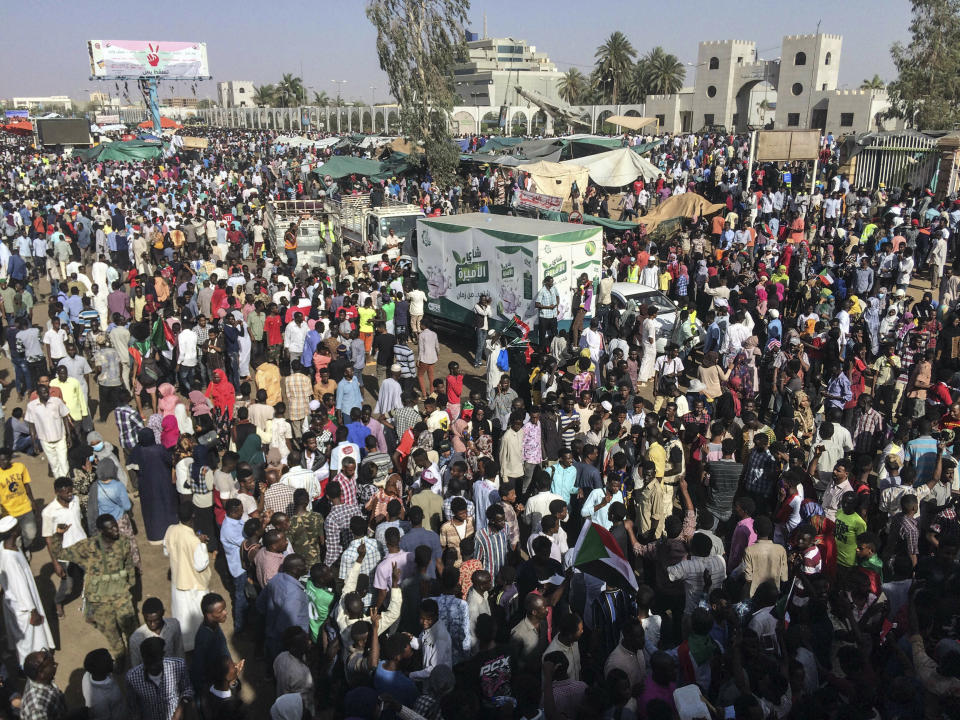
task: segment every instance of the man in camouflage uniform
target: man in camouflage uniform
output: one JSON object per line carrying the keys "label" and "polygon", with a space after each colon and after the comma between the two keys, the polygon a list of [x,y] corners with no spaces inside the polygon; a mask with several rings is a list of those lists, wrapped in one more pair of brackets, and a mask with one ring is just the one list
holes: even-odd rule
{"label": "man in camouflage uniform", "polygon": [[99,535],[76,543],[67,548],[62,548],[62,536],[69,526],[60,524],[51,539],[52,555],[60,560],[76,563],[85,570],[85,619],[105,636],[115,656],[120,657],[125,653],[129,637],[138,625],[132,601],[132,591],[136,578],[129,540],[121,535],[116,521],[111,515],[105,514],[97,517],[96,524]]}

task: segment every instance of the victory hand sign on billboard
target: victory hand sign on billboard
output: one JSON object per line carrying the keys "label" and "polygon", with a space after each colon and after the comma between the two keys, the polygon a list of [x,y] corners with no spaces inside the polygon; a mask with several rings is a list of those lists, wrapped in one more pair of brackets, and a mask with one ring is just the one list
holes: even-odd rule
{"label": "victory hand sign on billboard", "polygon": [[88,50],[91,68],[91,77],[101,79],[115,79],[153,77],[171,79],[205,79],[210,77],[205,43],[152,41],[88,40]]}

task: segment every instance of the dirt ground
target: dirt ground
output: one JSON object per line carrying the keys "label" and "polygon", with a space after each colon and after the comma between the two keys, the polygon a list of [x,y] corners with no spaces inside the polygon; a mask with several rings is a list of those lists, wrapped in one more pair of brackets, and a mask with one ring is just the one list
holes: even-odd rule
{"label": "dirt ground", "polygon": [[[57,580],[46,550],[33,552],[31,565],[56,644],[59,667],[55,682],[65,691],[70,707],[82,705],[81,683],[84,656],[90,651],[107,645],[98,631],[84,621],[81,611],[82,601],[74,598],[65,608],[65,617],[57,618],[53,602]],[[256,658],[252,630],[247,630],[239,637],[233,637],[229,619],[225,627],[229,646],[235,660],[246,658],[247,664],[242,674],[243,696],[255,712],[266,713],[274,698],[274,691],[264,679],[265,662]],[[144,598],[159,597],[168,609],[171,603],[169,563],[160,546],[149,545],[142,533],[139,537],[143,569],[135,599],[138,610]],[[445,376],[447,363],[453,360],[459,362],[468,390],[484,390],[484,370],[472,367],[472,335],[466,337],[441,334],[441,355],[436,367],[440,378]],[[39,511],[54,498],[52,483],[45,458],[17,454],[14,459],[24,463],[30,472],[39,521]],[[4,415],[9,418],[12,408],[25,405],[16,401],[13,385],[13,368],[6,355],[0,357],[0,381],[3,385]],[[210,590],[229,597],[221,578],[227,572],[222,556],[218,556]],[[96,428],[107,440],[117,446],[117,427],[111,418],[105,423],[96,423]],[[909,293],[916,299],[930,286],[926,279],[915,279]],[[42,326],[46,319],[46,302],[41,302],[35,307],[34,320]],[[12,678],[16,678],[16,658],[7,650],[5,657]],[[372,401],[376,400],[371,394],[375,381],[371,367],[364,395]],[[135,524],[142,528],[142,516],[139,501],[135,499],[133,510]],[[48,289],[45,283],[41,286],[41,297],[45,299]],[[91,399],[97,398],[97,388],[94,382]],[[19,688],[22,684],[22,679],[10,681]]]}
{"label": "dirt ground", "polygon": [[[108,645],[100,633],[85,621],[81,612],[82,600],[76,597],[66,605],[64,618],[57,618],[53,600],[58,583],[48,552],[44,549],[33,552],[31,565],[56,645],[58,668],[56,683],[66,693],[69,707],[82,705],[81,683],[84,657],[90,651]],[[224,628],[234,660],[246,658],[247,662],[241,678],[243,697],[255,711],[266,713],[274,698],[274,691],[264,679],[265,662],[255,658],[253,630],[246,630],[238,637],[233,637],[231,623],[229,619]],[[137,611],[145,598],[158,597],[169,611],[171,600],[169,564],[161,546],[150,545],[141,531],[138,538],[143,570],[135,595]],[[441,353],[437,365],[438,377],[446,376],[447,362],[457,361],[467,378],[465,383],[469,389],[483,389],[483,369],[474,369],[469,341],[461,347],[457,339],[441,335]],[[53,482],[44,456],[32,457],[18,452],[13,459],[25,464],[30,474],[38,521],[40,510],[54,499]],[[25,402],[17,402],[13,381],[14,374],[9,358],[4,355],[0,357],[0,379],[5,417],[9,417],[15,407],[25,407]],[[229,598],[222,579],[227,573],[222,555],[217,555],[210,590]],[[96,428],[109,443],[118,446],[117,426],[111,417],[104,423],[95,422]],[[19,689],[24,681],[17,679],[16,655],[7,650],[4,655],[13,685]],[[372,366],[366,376],[365,398],[374,403],[375,378]],[[34,309],[34,321],[43,328],[46,321],[46,302],[41,302]],[[139,500],[133,497],[133,516],[135,525],[142,528],[142,515]],[[96,382],[92,385],[91,402],[98,397]],[[48,290],[46,283],[41,286],[41,298],[46,298]]]}

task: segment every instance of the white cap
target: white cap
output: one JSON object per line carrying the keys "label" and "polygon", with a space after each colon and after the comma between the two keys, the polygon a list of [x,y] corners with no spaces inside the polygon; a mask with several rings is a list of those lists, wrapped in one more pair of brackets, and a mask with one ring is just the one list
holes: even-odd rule
{"label": "white cap", "polygon": [[15,517],[7,515],[0,519],[0,533],[6,533],[12,530],[17,525],[17,521]]}
{"label": "white cap", "polygon": [[310,401],[308,406],[310,411],[315,411],[319,410],[321,406],[321,402],[315,399]]}

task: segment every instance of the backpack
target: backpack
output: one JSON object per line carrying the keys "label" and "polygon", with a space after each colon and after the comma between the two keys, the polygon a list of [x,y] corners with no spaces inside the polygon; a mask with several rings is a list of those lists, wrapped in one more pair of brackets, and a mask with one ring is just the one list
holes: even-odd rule
{"label": "backpack", "polygon": [[497,368],[505,373],[510,371],[508,351],[505,349],[500,349],[497,357],[496,364]]}
{"label": "backpack", "polygon": [[145,387],[154,387],[157,385],[161,375],[159,366],[155,357],[151,356],[142,358],[140,369],[137,376],[137,380]]}

